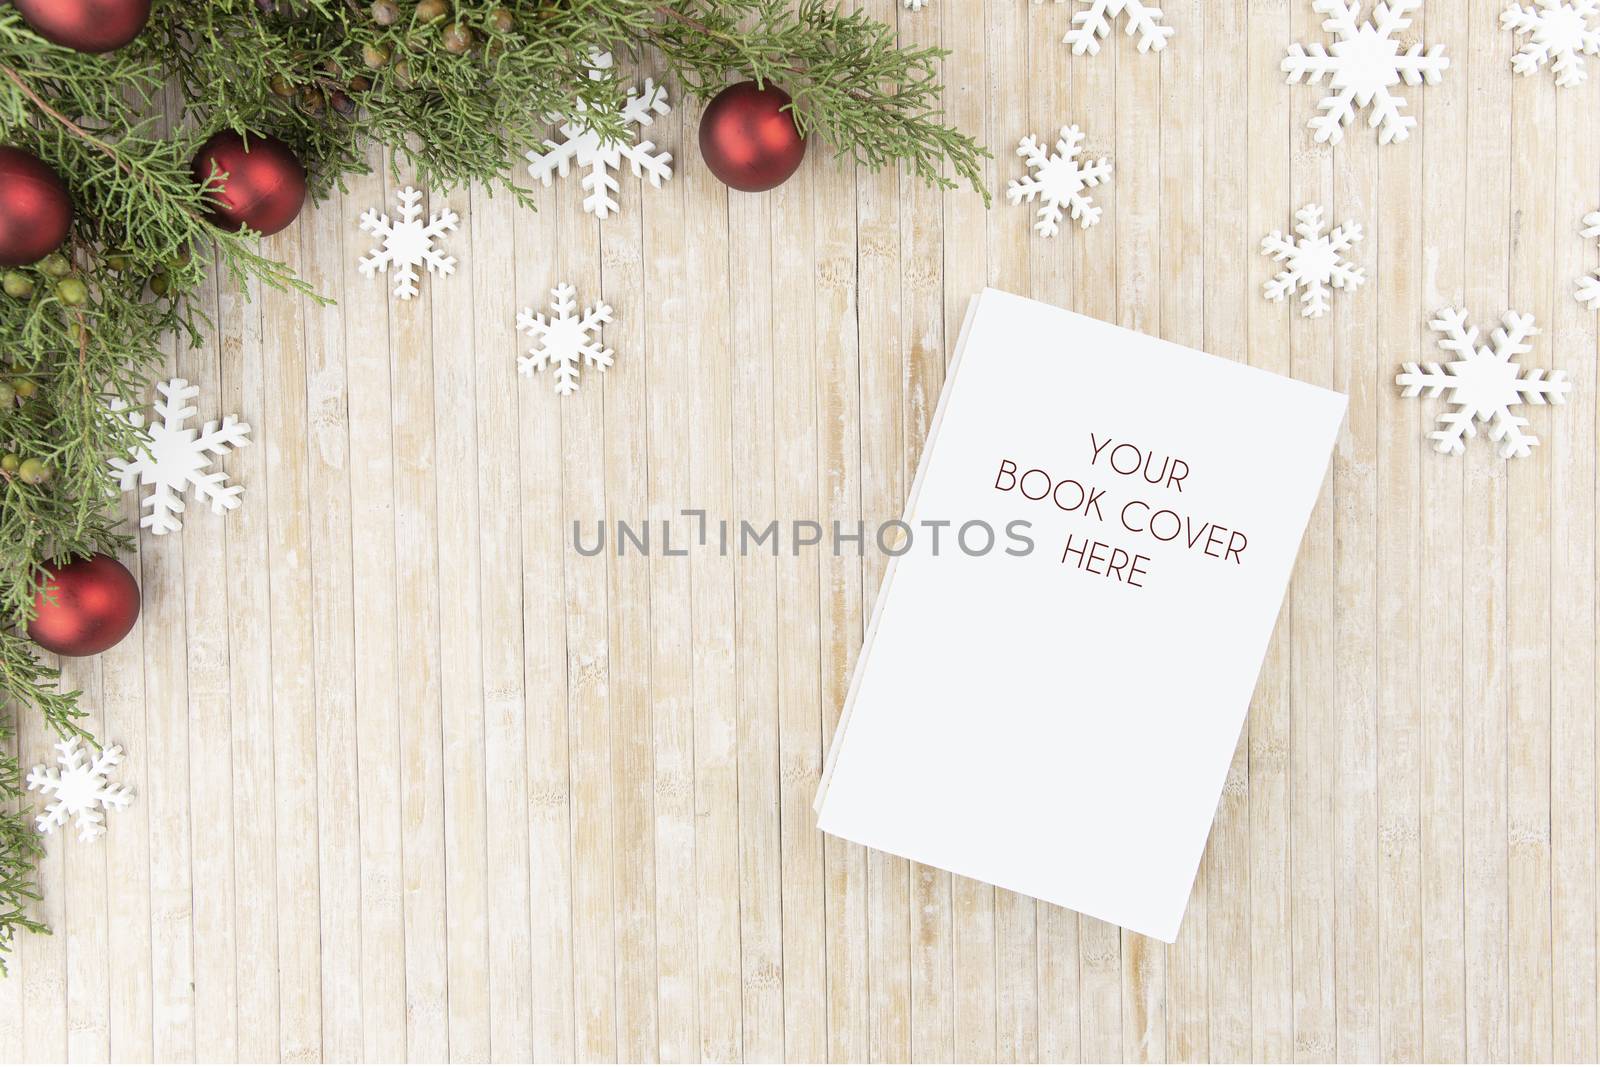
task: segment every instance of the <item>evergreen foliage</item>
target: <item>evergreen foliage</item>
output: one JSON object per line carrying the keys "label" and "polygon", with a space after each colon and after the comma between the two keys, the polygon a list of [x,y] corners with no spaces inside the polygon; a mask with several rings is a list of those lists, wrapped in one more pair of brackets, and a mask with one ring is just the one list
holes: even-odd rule
{"label": "evergreen foliage", "polygon": [[[578,100],[593,129],[621,134],[620,109],[630,83],[612,71],[594,72],[590,56],[605,51],[661,69],[701,100],[744,77],[775,81],[791,93],[801,129],[869,168],[894,165],[941,187],[963,180],[981,193],[982,147],[942,121],[937,49],[898,47],[892,28],[825,0],[273,0],[158,0],[150,24],[132,44],[102,56],[50,45],[31,31],[11,5],[0,6],[0,142],[31,151],[59,173],[70,189],[76,216],[67,244],[39,263],[4,272],[0,316],[0,745],[20,714],[40,715],[56,733],[81,732],[76,693],[62,693],[24,631],[49,559],[128,548],[106,459],[129,448],[131,434],[116,405],[137,403],[173,332],[196,342],[209,323],[187,299],[214,266],[233,278],[307,290],[285,267],[260,255],[254,234],[224,232],[211,224],[189,166],[196,147],[219,128],[274,135],[289,144],[307,168],[315,196],[361,168],[367,143],[380,143],[435,190],[484,181],[530,203],[509,173],[521,150],[541,144],[555,116],[572,116]],[[39,851],[14,760],[0,751],[0,972],[17,931],[44,929],[26,910],[39,896],[34,874]]]}

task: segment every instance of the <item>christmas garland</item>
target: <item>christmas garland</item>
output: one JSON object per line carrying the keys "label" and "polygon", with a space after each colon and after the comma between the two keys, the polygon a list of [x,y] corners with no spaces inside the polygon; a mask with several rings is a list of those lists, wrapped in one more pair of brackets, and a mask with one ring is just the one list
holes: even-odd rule
{"label": "christmas garland", "polygon": [[[131,546],[118,524],[109,458],[127,454],[136,438],[120,407],[137,403],[173,332],[197,343],[209,323],[187,298],[215,268],[233,279],[312,293],[288,269],[257,252],[258,232],[289,224],[306,192],[315,198],[363,165],[366,145],[380,143],[429,187],[444,190],[473,181],[498,184],[525,205],[529,194],[505,176],[509,161],[544,138],[552,116],[576,116],[602,137],[625,137],[626,80],[593,63],[599,53],[649,58],[702,100],[742,77],[784,86],[800,129],[871,169],[895,164],[940,187],[964,180],[980,191],[982,148],[941,119],[936,48],[900,48],[890,27],[822,0],[498,0],[212,0],[202,3],[138,0],[15,0],[0,14],[0,258],[0,445],[0,653],[0,743],[10,736],[15,714],[36,713],[63,738],[83,734],[76,694],[59,691],[57,670],[37,658],[41,645],[69,655],[94,652],[119,638],[132,618],[109,620],[99,633],[57,631],[45,614],[60,607],[55,576],[78,562]],[[24,803],[18,760],[0,750],[0,972],[18,930],[44,931],[27,909],[39,899],[35,872],[41,846]]]}

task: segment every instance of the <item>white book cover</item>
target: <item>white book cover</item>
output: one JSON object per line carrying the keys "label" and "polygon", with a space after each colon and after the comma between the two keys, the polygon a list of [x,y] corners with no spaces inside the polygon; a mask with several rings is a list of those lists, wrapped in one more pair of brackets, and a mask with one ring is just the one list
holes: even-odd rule
{"label": "white book cover", "polygon": [[820,829],[845,839],[1061,905],[1170,943],[1177,935],[1193,879],[1310,513],[1317,499],[1347,402],[1336,393],[999,291],[987,289],[971,303],[904,517],[910,535],[888,567],[816,798]]}

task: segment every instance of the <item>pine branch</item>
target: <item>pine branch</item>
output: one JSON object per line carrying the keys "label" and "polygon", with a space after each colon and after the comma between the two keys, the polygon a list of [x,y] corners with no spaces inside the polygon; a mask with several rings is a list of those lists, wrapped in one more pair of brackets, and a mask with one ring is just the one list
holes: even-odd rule
{"label": "pine branch", "polygon": [[[899,165],[937,187],[965,181],[983,196],[982,147],[943,120],[938,76],[943,50],[899,47],[891,28],[821,0],[377,0],[213,0],[155,5],[152,21],[132,44],[95,56],[48,43],[32,32],[12,5],[0,5],[0,142],[33,152],[65,179],[76,211],[69,243],[39,263],[0,272],[0,624],[0,704],[63,735],[82,732],[78,694],[60,692],[58,672],[37,661],[25,633],[49,560],[127,547],[107,460],[136,444],[119,406],[139,403],[173,336],[197,345],[211,325],[190,298],[214,266],[240,285],[253,280],[319,298],[284,265],[260,254],[255,234],[217,229],[189,163],[203,139],[222,128],[277,136],[304,162],[317,197],[361,170],[374,143],[439,192],[477,181],[531,206],[531,196],[508,171],[523,150],[541,143],[556,117],[577,117],[602,137],[631,137],[621,117],[631,84],[616,69],[596,70],[593,57],[602,51],[660,67],[702,101],[737,79],[779,83],[791,94],[797,123],[843,155],[871,169]],[[0,972],[17,933],[44,929],[27,912],[37,896],[38,838],[27,820],[17,760],[0,754]]]}

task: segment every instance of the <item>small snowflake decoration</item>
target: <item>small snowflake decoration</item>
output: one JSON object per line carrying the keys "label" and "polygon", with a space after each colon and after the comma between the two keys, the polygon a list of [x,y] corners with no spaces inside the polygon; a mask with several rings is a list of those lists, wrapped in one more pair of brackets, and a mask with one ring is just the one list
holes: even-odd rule
{"label": "small snowflake decoration", "polygon": [[129,423],[141,431],[142,443],[132,451],[132,458],[113,458],[110,462],[124,492],[138,485],[153,487],[141,502],[150,512],[141,517],[140,525],[158,535],[180,530],[184,490],[192,486],[195,496],[210,503],[213,512],[219,515],[240,505],[241,486],[229,485],[225,470],[209,470],[215,458],[229,453],[233,447],[247,444],[250,427],[232,415],[206,422],[198,432],[184,423],[198,411],[186,402],[199,394],[199,389],[180,377],[156,385],[161,397],[152,405],[158,418],[146,426],[144,417],[136,412],[128,414]]}
{"label": "small snowflake decoration", "polygon": [[[529,174],[549,187],[553,175],[567,176],[572,166],[588,170],[580,182],[588,194],[583,201],[584,210],[602,220],[620,209],[613,196],[620,188],[611,171],[619,169],[625,158],[636,176],[647,177],[655,188],[672,176],[670,153],[655,153],[653,143],[647,140],[631,144],[621,140],[603,141],[583,120],[584,103],[577,101],[577,113],[559,126],[563,141],[545,140],[545,152],[527,151]],[[624,124],[643,128],[652,124],[655,116],[668,114],[670,110],[664,91],[647,78],[641,90],[628,92],[622,114]],[[595,57],[590,77],[600,77],[611,64],[609,53]]]}
{"label": "small snowflake decoration", "polygon": [[1058,233],[1064,205],[1085,230],[1099,221],[1102,211],[1084,191],[1110,179],[1112,166],[1107,157],[1085,163],[1078,159],[1084,135],[1076,125],[1063,127],[1052,155],[1033,134],[1023,138],[1017,151],[1033,173],[1021,179],[1014,179],[1008,184],[1007,197],[1012,204],[1040,200],[1034,229],[1042,236],[1051,237]]}
{"label": "small snowflake decoration", "polygon": [[573,315],[578,307],[573,286],[561,283],[553,289],[551,304],[554,314],[549,318],[526,307],[518,316],[517,328],[539,341],[526,355],[517,357],[519,372],[527,377],[549,365],[555,368],[556,393],[566,395],[577,390],[580,363],[586,362],[602,373],[613,363],[613,351],[603,347],[593,334],[599,327],[611,321],[612,308],[603,303],[583,311],[581,316]]}
{"label": "small snowflake decoration", "polygon": [[1318,102],[1321,113],[1308,122],[1318,142],[1340,143],[1344,125],[1354,118],[1356,109],[1371,107],[1369,125],[1378,129],[1380,144],[1406,140],[1417,119],[1401,113],[1407,101],[1390,91],[1402,81],[1412,86],[1437,83],[1450,62],[1439,44],[1427,49],[1417,42],[1402,54],[1395,34],[1410,26],[1410,15],[1422,0],[1391,0],[1375,3],[1371,19],[1360,23],[1360,0],[1313,0],[1313,9],[1326,17],[1322,28],[1338,38],[1331,46],[1292,44],[1281,66],[1291,86],[1304,80],[1314,86],[1327,76],[1332,93]]}
{"label": "small snowflake decoration", "polygon": [[1266,299],[1276,302],[1299,290],[1303,317],[1322,317],[1329,309],[1330,289],[1355,290],[1366,280],[1363,269],[1348,262],[1342,255],[1364,236],[1360,223],[1348,221],[1326,233],[1323,208],[1313,203],[1296,212],[1298,238],[1275,230],[1262,240],[1262,252],[1285,266],[1264,287]]}
{"label": "small snowflake decoration", "polygon": [[1502,27],[1528,39],[1522,42],[1512,61],[1515,72],[1525,76],[1533,74],[1548,63],[1558,86],[1567,87],[1581,84],[1588,77],[1582,54],[1600,55],[1600,28],[1591,27],[1588,21],[1600,11],[1600,0],[1531,0],[1526,7],[1519,3],[1511,2],[1501,16]]}
{"label": "small snowflake decoration", "polygon": [[391,264],[396,266],[394,296],[408,300],[418,295],[416,266],[425,264],[429,272],[447,276],[455,270],[455,257],[442,255],[434,243],[446,233],[455,230],[459,220],[457,214],[447,208],[431,216],[425,224],[421,219],[421,192],[409,186],[398,192],[400,218],[397,223],[375,209],[368,209],[360,216],[360,229],[374,236],[381,243],[359,261],[359,271],[369,279],[379,272],[386,272]]}
{"label": "small snowflake decoration", "polygon": [[1489,423],[1489,438],[1498,443],[1501,458],[1526,457],[1538,439],[1524,430],[1529,421],[1510,411],[1517,404],[1564,403],[1570,384],[1562,371],[1523,370],[1514,358],[1532,350],[1526,339],[1537,333],[1532,316],[1508,311],[1492,335],[1492,347],[1477,345],[1478,329],[1467,325],[1467,312],[1446,307],[1429,324],[1440,336],[1438,345],[1458,358],[1448,362],[1406,363],[1397,378],[1404,397],[1426,396],[1433,399],[1446,394],[1454,407],[1437,417],[1439,428],[1428,433],[1440,453],[1462,454],[1465,439],[1476,435],[1475,420]]}
{"label": "small snowflake decoration", "polygon": [[125,786],[108,784],[107,776],[122,760],[122,748],[114,745],[101,751],[91,762],[77,735],[55,745],[59,767],[35,766],[26,778],[28,788],[52,799],[35,821],[40,834],[52,833],[73,817],[80,841],[89,841],[105,833],[104,811],[125,809],[133,798],[133,791]]}
{"label": "small snowflake decoration", "polygon": [[[1071,47],[1074,55],[1098,54],[1101,39],[1111,34],[1111,20],[1120,15],[1126,15],[1126,33],[1130,36],[1139,35],[1138,50],[1142,53],[1162,50],[1175,28],[1160,24],[1163,14],[1160,8],[1135,0],[1075,0],[1092,6],[1087,10],[1073,14],[1073,26],[1062,40]],[[1043,0],[1031,0],[1036,6]],[[1059,4],[1066,0],[1054,0]]]}
{"label": "small snowflake decoration", "polygon": [[[1600,269],[1578,279],[1576,296],[1589,310],[1600,311]],[[1584,227],[1580,233],[1586,237],[1600,238],[1600,210],[1584,216]]]}
{"label": "small snowflake decoration", "polygon": [[927,4],[930,0],[903,0],[903,5],[905,9],[915,12],[920,12]]}

